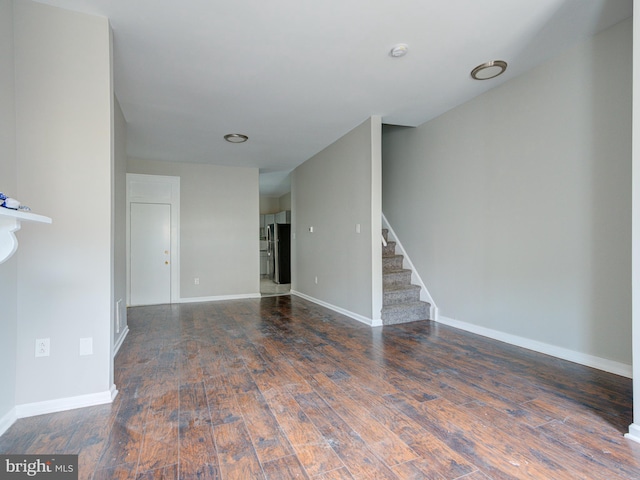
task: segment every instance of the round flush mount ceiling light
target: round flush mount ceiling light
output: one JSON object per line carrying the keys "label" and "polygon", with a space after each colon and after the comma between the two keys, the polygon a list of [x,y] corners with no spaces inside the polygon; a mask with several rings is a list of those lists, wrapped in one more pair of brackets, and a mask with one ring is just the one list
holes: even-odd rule
{"label": "round flush mount ceiling light", "polygon": [[243,143],[247,141],[248,140],[248,136],[243,134],[231,133],[233,134],[228,134],[224,135],[224,139],[228,142],[233,143]]}
{"label": "round flush mount ceiling light", "polygon": [[396,45],[392,48],[390,52],[390,56],[396,58],[404,56],[408,53],[408,45],[406,44],[401,43]]}
{"label": "round flush mount ceiling light", "polygon": [[507,68],[507,62],[500,60],[496,60],[487,62],[477,66],[471,72],[471,77],[476,80],[486,80],[497,77],[503,73]]}

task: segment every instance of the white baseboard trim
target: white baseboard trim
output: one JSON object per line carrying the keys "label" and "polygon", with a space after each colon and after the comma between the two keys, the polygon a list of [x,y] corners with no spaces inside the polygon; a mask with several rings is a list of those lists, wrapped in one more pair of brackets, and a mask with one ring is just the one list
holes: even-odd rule
{"label": "white baseboard trim", "polygon": [[110,390],[97,393],[64,398],[18,405],[15,408],[17,418],[22,418],[45,414],[70,410],[74,409],[111,403],[117,392],[114,385]]}
{"label": "white baseboard trim", "polygon": [[128,325],[125,325],[124,329],[117,341],[114,345],[113,357],[115,357],[123,343],[129,331]]}
{"label": "white baseboard trim", "polygon": [[111,389],[110,387],[111,402],[113,402],[117,396],[119,392],[117,389],[115,384],[112,384]]}
{"label": "white baseboard trim", "polygon": [[629,426],[629,432],[623,436],[626,438],[634,441],[640,443],[640,426],[634,423]]}
{"label": "white baseboard trim", "polygon": [[367,325],[373,327],[382,326],[382,319],[374,320],[361,315],[336,306],[315,298],[294,290],[292,288],[291,294],[295,295],[312,302],[334,311],[341,314],[349,317]]}
{"label": "white baseboard trim", "polygon": [[192,303],[211,302],[229,300],[246,299],[261,298],[260,293],[253,293],[251,294],[225,295],[219,296],[197,297],[181,297],[177,303]]}
{"label": "white baseboard trim", "polygon": [[382,214],[382,220],[383,228],[387,228],[391,236],[396,243],[396,247],[401,251],[395,253],[403,254],[403,265],[412,271],[412,284],[416,284],[421,287],[420,296],[420,300],[430,303],[430,320],[438,321],[439,314],[439,310],[421,277],[399,239],[397,235],[391,226],[383,213]]}
{"label": "white baseboard trim", "polygon": [[483,336],[534,351],[611,373],[629,378],[632,378],[632,366],[618,362],[564,348],[495,330],[453,319],[440,315],[438,321],[440,323]]}
{"label": "white baseboard trim", "polygon": [[13,424],[18,419],[15,406],[0,419],[0,436],[4,434]]}

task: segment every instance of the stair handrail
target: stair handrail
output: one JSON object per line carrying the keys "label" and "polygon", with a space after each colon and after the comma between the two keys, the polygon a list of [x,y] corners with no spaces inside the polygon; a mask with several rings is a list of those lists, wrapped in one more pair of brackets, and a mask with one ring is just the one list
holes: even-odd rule
{"label": "stair handrail", "polygon": [[382,243],[382,245],[386,247],[387,246],[387,242],[384,237],[384,235],[381,235]]}

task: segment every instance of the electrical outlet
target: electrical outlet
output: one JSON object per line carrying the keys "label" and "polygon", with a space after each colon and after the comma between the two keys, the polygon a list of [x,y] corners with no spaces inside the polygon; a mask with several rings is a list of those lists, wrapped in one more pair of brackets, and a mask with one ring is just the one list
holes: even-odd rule
{"label": "electrical outlet", "polygon": [[50,355],[50,338],[45,338],[43,339],[36,339],[35,348],[35,357],[45,357]]}
{"label": "electrical outlet", "polygon": [[194,280],[194,285],[198,285],[200,284],[200,280],[199,277],[195,277]]}

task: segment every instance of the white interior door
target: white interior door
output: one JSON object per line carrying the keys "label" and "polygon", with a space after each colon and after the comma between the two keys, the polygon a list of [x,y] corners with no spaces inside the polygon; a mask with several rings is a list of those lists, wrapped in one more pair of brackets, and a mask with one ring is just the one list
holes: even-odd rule
{"label": "white interior door", "polygon": [[147,305],[171,303],[171,205],[154,203],[130,203],[130,299],[131,305]]}

